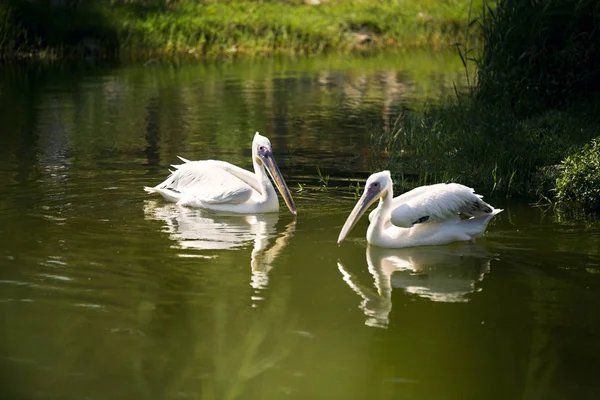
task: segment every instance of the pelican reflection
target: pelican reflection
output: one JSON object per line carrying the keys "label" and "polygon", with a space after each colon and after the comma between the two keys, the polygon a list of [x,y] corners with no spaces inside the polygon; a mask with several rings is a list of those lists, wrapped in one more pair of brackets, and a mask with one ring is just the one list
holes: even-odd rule
{"label": "pelican reflection", "polygon": [[214,258],[219,254],[210,250],[231,250],[244,247],[253,242],[250,262],[251,270],[251,286],[258,290],[264,289],[268,284],[269,279],[268,275],[272,267],[273,262],[287,244],[295,229],[295,219],[288,223],[282,232],[277,232],[276,226],[279,217],[278,213],[272,213],[252,215],[228,214],[216,214],[210,211],[185,207],[170,203],[165,204],[154,201],[146,201],[144,207],[146,219],[163,221],[165,230],[176,243],[175,247],[187,251],[180,253],[181,257],[189,257]]}
{"label": "pelican reflection", "polygon": [[436,302],[468,302],[471,294],[478,291],[477,285],[490,270],[490,261],[494,256],[483,247],[471,244],[439,247],[418,247],[398,249],[387,249],[369,245],[366,250],[366,258],[369,272],[373,275],[375,290],[363,285],[338,260],[338,268],[342,274],[344,280],[363,300],[360,306],[367,317],[366,326],[387,327],[392,306],[392,287],[401,288],[406,292]]}

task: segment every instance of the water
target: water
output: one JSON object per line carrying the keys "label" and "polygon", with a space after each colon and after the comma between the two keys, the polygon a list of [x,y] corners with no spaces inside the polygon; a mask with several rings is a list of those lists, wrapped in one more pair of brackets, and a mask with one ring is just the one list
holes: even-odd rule
{"label": "water", "polygon": [[[254,398],[425,399],[599,398],[598,367],[600,360],[600,225],[596,222],[565,219],[517,200],[489,199],[492,204],[505,210],[491,223],[487,235],[476,243],[390,251],[366,246],[366,220],[361,221],[341,248],[334,242],[354,202],[356,178],[362,179],[380,162],[368,147],[370,129],[387,129],[399,110],[419,107],[453,91],[452,81],[461,82],[461,66],[446,55],[418,53],[393,57],[267,61],[246,63],[170,66],[154,64],[117,68],[4,69],[0,85],[0,226],[0,374],[2,398],[19,399]],[[218,158],[250,168],[250,143],[255,129],[271,138],[276,158],[294,194],[299,213],[295,219],[281,202],[281,213],[261,216],[224,216],[200,210],[183,209],[145,194],[141,187],[161,182],[178,154],[191,159]]]}

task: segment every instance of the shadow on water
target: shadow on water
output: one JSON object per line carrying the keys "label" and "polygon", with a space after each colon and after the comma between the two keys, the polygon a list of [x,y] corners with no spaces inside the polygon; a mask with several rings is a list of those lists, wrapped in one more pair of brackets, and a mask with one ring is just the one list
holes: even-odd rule
{"label": "shadow on water", "polygon": [[[377,157],[369,153],[368,131],[373,126],[388,126],[399,110],[421,108],[426,103],[452,93],[454,83],[462,83],[462,68],[455,54],[419,50],[409,54],[318,58],[280,59],[183,65],[130,66],[123,68],[81,66],[9,66],[0,70],[0,115],[13,120],[43,140],[42,136],[61,136],[66,142],[66,155],[87,166],[97,165],[98,161],[118,152],[151,166],[168,166],[179,154],[189,159],[220,157],[240,165],[248,156],[248,142],[255,130],[259,130],[270,138],[279,157],[294,165],[296,174],[314,176],[318,165],[326,174],[337,175],[366,174],[377,162]],[[12,136],[17,129],[11,128],[7,133]],[[54,127],[47,126],[52,120]]]}
{"label": "shadow on water", "polygon": [[[248,310],[245,317],[240,317],[238,311],[229,301],[222,299],[214,301],[203,315],[185,312],[174,320],[174,311],[162,306],[158,306],[147,328],[151,332],[160,332],[169,336],[165,340],[144,340],[145,345],[132,354],[130,369],[127,373],[133,380],[132,384],[125,385],[136,398],[177,398],[182,396],[206,399],[235,399],[262,394],[260,378],[267,374],[277,374],[278,365],[290,357],[296,349],[297,337],[292,330],[295,319],[289,308],[289,296],[285,289],[276,291],[276,296],[262,309]],[[166,320],[180,324],[182,317],[186,324],[175,331],[160,325]]]}
{"label": "shadow on water", "polygon": [[172,204],[165,204],[161,201],[150,200],[145,202],[144,211],[146,219],[164,222],[164,230],[170,234],[170,238],[177,242],[177,247],[182,251],[177,254],[182,257],[217,258],[222,250],[232,250],[252,246],[250,259],[251,285],[257,292],[253,299],[259,301],[258,293],[268,286],[270,272],[277,257],[293,236],[296,224],[295,219],[285,225],[283,229],[278,232],[277,225],[279,218],[279,213],[272,213],[252,215],[220,214],[205,210],[193,209]]}
{"label": "shadow on water", "polygon": [[366,325],[386,328],[389,322],[389,315],[392,310],[392,288],[401,288],[406,292],[436,302],[468,302],[470,295],[478,290],[477,283],[482,281],[486,274],[490,272],[490,260],[494,257],[485,247],[469,244],[462,244],[453,246],[429,246],[401,249],[386,249],[368,245],[366,251],[366,259],[368,270],[373,278],[374,291],[359,281],[353,274],[346,270],[341,261],[338,262],[338,268],[348,286],[363,298],[360,307],[367,317]]}

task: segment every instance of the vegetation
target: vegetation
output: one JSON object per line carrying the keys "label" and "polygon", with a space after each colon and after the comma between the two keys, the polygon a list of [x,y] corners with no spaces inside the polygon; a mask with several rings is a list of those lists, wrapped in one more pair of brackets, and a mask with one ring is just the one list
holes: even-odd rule
{"label": "vegetation", "polygon": [[579,203],[584,209],[600,211],[600,137],[597,137],[575,154],[566,158],[562,163],[556,185],[557,192],[556,197],[559,203],[565,203],[572,202]]}
{"label": "vegetation", "polygon": [[118,40],[116,31],[107,9],[98,2],[90,2],[83,6],[77,6],[77,2],[72,1],[72,5],[56,5],[50,0],[35,0],[31,1],[13,0],[5,0],[0,5],[0,58],[19,58],[35,56],[46,58],[54,58],[62,56],[81,57],[85,56],[106,57],[114,54],[117,47]]}
{"label": "vegetation", "polygon": [[173,57],[208,57],[241,54],[314,54],[329,51],[349,51],[404,46],[448,44],[462,39],[466,30],[472,0],[419,1],[407,0],[382,1],[374,0],[323,0],[319,5],[309,5],[301,1],[284,0],[260,1],[247,0],[233,1],[189,0],[169,1],[66,1],[38,0],[29,1],[9,0],[0,9],[0,52],[3,56],[52,55],[56,57],[90,55],[103,57],[119,52],[124,58]]}
{"label": "vegetation", "polygon": [[[583,0],[576,3],[566,0],[499,0],[493,8],[486,4],[480,19],[483,47],[481,54],[473,54],[463,47],[459,48],[466,72],[471,60],[477,67],[476,79],[468,94],[457,94],[440,107],[430,108],[418,113],[404,112],[390,132],[375,136],[376,141],[389,155],[389,167],[401,176],[401,181],[410,184],[457,179],[478,187],[509,194],[548,194],[556,183],[554,166],[598,134],[600,102],[595,93],[600,86],[600,70],[597,66],[600,59],[600,2]],[[589,195],[574,177],[566,178],[564,174],[559,183],[562,199],[581,199]],[[581,164],[576,169],[585,175],[589,170],[588,183],[597,185],[592,172]],[[580,163],[584,158],[576,157],[574,163]],[[573,164],[565,160],[564,166]]]}
{"label": "vegetation", "polygon": [[527,118],[518,118],[507,106],[474,100],[466,96],[451,100],[441,107],[430,108],[422,112],[406,112],[400,116],[391,133],[376,136],[378,147],[388,154],[387,162],[393,171],[397,171],[401,182],[409,186],[454,180],[466,182],[470,185],[507,195],[520,194],[545,194],[552,188],[554,181],[546,175],[544,167],[558,164],[568,154],[597,134],[597,125],[568,111],[551,111]]}
{"label": "vegetation", "polygon": [[207,2],[182,2],[168,12],[151,12],[143,15],[128,13],[126,18],[128,22],[121,35],[127,54],[139,48],[144,52],[152,51],[181,54],[196,54],[205,56],[240,53],[245,54],[270,53],[314,54],[330,50],[345,51],[358,49],[445,43],[460,39],[466,25],[469,2],[464,0],[451,0],[441,3],[434,1],[420,2],[405,0],[383,2],[374,0],[362,1],[346,1],[339,0],[325,2],[319,5],[307,5],[302,2],[269,1]]}
{"label": "vegetation", "polygon": [[551,109],[564,109],[600,90],[600,3],[595,0],[580,0],[576,2],[569,0],[499,0],[497,8],[486,7],[483,14],[482,25],[484,49],[482,56],[477,60],[479,81],[476,93],[479,101],[491,99],[510,104],[512,110],[519,116],[526,117]]}

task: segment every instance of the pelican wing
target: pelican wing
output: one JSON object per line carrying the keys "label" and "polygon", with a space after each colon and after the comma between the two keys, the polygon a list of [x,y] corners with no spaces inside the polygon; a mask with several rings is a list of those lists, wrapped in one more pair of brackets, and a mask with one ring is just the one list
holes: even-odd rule
{"label": "pelican wing", "polygon": [[[404,203],[406,203],[414,199],[418,199],[419,197],[424,195],[431,186],[439,186],[437,185],[432,185],[430,186],[420,186],[393,199],[392,206],[393,209],[398,207]],[[369,221],[371,222],[376,216],[378,211],[378,207],[369,213]],[[388,220],[385,222],[389,222],[389,218]],[[444,183],[440,185],[445,185]],[[409,227],[413,225],[411,224]]]}
{"label": "pelican wing", "polygon": [[474,189],[455,183],[437,184],[417,188],[393,199],[390,222],[396,226],[410,228],[416,223],[429,222],[440,222],[445,220],[459,218],[460,214],[468,216],[481,216],[490,214],[494,211],[493,207],[481,200],[482,196],[475,194]]}
{"label": "pelican wing", "polygon": [[158,192],[164,195],[168,194],[173,198],[183,204],[201,202],[215,204],[240,204],[248,201],[259,186],[256,178],[253,174],[227,162],[211,160],[197,161],[188,161],[183,158],[184,164],[174,166],[175,170],[164,182],[149,190]]}

